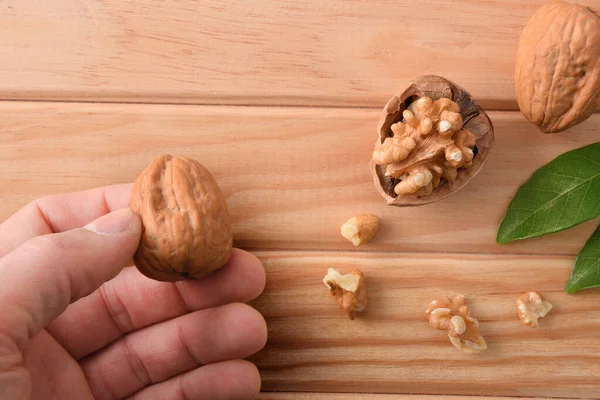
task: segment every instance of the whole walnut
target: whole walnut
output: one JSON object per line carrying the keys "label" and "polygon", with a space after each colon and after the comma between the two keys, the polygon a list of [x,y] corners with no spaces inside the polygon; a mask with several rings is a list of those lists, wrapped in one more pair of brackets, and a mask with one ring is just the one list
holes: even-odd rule
{"label": "whole walnut", "polygon": [[538,9],[531,17],[521,34],[517,52],[514,79],[516,99],[523,115],[544,133],[560,132],[584,121],[598,108],[600,101],[600,18],[598,14],[584,6],[557,1],[551,1]]}
{"label": "whole walnut", "polygon": [[134,262],[139,271],[147,277],[160,281],[176,281],[186,279],[201,278],[222,267],[229,260],[232,249],[232,234],[229,215],[226,201],[215,180],[207,168],[196,161],[185,157],[176,157],[166,154],[155,159],[149,166],[145,168],[136,180],[133,187],[129,206],[132,211],[141,217],[143,228],[141,240],[134,257]]}

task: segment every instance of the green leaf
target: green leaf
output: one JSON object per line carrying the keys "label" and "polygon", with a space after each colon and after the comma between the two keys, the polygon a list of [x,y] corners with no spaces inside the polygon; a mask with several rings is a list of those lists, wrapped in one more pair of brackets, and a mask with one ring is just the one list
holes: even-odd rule
{"label": "green leaf", "polygon": [[500,225],[497,237],[497,242],[503,244],[516,240],[539,236],[560,231],[596,217],[600,212],[600,142],[564,153],[536,171],[531,177],[518,191],[510,204]]}
{"label": "green leaf", "polygon": [[596,287],[600,286],[600,225],[589,239],[584,247],[577,257],[576,261],[569,280],[566,285],[565,289],[567,293],[574,293],[583,289]]}

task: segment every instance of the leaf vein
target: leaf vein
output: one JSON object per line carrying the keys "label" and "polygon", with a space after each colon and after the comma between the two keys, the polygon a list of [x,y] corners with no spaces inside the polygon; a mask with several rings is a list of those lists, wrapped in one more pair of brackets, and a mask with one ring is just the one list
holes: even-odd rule
{"label": "leaf vein", "polygon": [[[554,226],[554,230],[556,230],[558,226],[564,212],[567,206],[569,199],[570,196],[572,192],[569,192],[563,204],[562,210],[561,211],[558,217]],[[550,215],[551,213],[552,212],[548,211],[547,215]],[[545,224],[544,226],[544,231],[545,229]]]}
{"label": "leaf vein", "polygon": [[556,176],[564,178],[575,179],[579,180],[584,179],[576,176],[569,175],[556,173],[556,172],[549,171],[545,172],[549,175],[550,175]]}
{"label": "leaf vein", "polygon": [[600,162],[594,160],[590,158],[584,156],[583,158],[588,161],[599,166],[600,166]]}
{"label": "leaf vein", "polygon": [[577,220],[581,212],[581,210],[586,199],[590,188],[592,186],[591,183],[587,186],[587,187],[580,204],[579,208],[575,217],[574,220]]}

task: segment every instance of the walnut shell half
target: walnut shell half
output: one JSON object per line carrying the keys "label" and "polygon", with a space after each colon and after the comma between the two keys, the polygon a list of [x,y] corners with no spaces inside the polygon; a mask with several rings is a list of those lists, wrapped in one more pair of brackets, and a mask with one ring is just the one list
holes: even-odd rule
{"label": "walnut shell half", "polygon": [[394,136],[392,125],[404,120],[403,113],[420,98],[427,97],[434,101],[443,98],[451,99],[459,107],[462,120],[462,129],[467,130],[475,136],[475,143],[472,154],[472,162],[468,168],[458,168],[451,181],[444,178],[439,179],[432,191],[425,193],[403,194],[398,196],[394,189],[400,181],[396,176],[386,176],[386,166],[377,164],[373,159],[371,163],[371,170],[376,188],[389,205],[396,206],[416,206],[435,202],[451,195],[466,185],[481,169],[488,157],[494,142],[494,134],[492,122],[484,111],[464,89],[443,77],[431,75],[417,77],[408,87],[399,91],[389,100],[385,106],[377,128],[378,137],[375,144],[376,149],[382,145],[387,138]]}
{"label": "walnut shell half", "polygon": [[192,159],[181,157],[173,157],[167,154],[157,158],[139,175],[134,184],[129,205],[131,210],[141,217],[143,228],[141,240],[134,257],[134,262],[139,271],[149,278],[160,281],[174,281],[203,277],[225,265],[229,259],[232,249],[232,234],[227,204],[213,176],[204,166]]}
{"label": "walnut shell half", "polygon": [[516,99],[523,115],[544,133],[561,132],[586,120],[600,106],[600,16],[586,6],[556,1],[552,1],[538,8],[522,31],[516,56],[514,81]]}

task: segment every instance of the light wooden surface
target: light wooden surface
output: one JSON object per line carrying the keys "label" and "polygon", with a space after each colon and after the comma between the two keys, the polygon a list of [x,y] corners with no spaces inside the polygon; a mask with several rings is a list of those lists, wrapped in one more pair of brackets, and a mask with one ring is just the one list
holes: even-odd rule
{"label": "light wooden surface", "polygon": [[482,171],[465,188],[448,199],[431,205],[403,209],[388,207],[376,191],[369,169],[369,162],[376,134],[378,110],[294,108],[102,104],[22,103],[0,103],[0,129],[3,141],[0,165],[5,184],[0,187],[0,217],[5,218],[27,201],[46,194],[134,180],[138,174],[154,157],[165,152],[196,158],[213,171],[228,200],[233,219],[236,244],[241,247],[255,249],[355,249],[339,233],[340,225],[356,213],[370,212],[381,216],[382,224],[376,240],[359,250],[375,251],[517,252],[545,254],[577,254],[596,226],[597,221],[547,237],[501,246],[494,243],[498,225],[516,189],[538,168],[562,152],[597,141],[600,114],[594,115],[577,130],[557,135],[542,135],[516,112],[489,112],[497,135],[496,145]]}
{"label": "light wooden surface", "polygon": [[[584,397],[598,397],[598,377],[600,373],[600,341],[597,337],[600,326],[600,311],[597,291],[568,296],[562,291],[573,261],[571,257],[546,256],[459,254],[430,254],[322,252],[257,252],[267,270],[267,291],[253,303],[269,321],[269,340],[265,350],[252,358],[262,370],[264,390],[298,391],[453,394],[470,395]],[[447,292],[464,293],[474,317],[478,319],[489,350],[479,355],[468,355],[455,350],[445,333],[428,327],[425,311],[431,300]],[[356,320],[351,321],[341,312],[321,281],[329,266],[346,272],[358,267],[364,272],[368,290],[369,305]],[[515,302],[520,293],[538,289],[555,307],[536,329],[523,326],[517,316]]]}
{"label": "light wooden surface", "polygon": [[[307,1],[294,0],[213,2],[202,0],[1,0],[0,5],[0,179],[0,222],[31,200],[44,195],[130,181],[159,153],[193,156],[211,169],[226,195],[233,219],[236,245],[253,251],[264,261],[268,283],[264,294],[253,303],[268,320],[268,347],[250,359],[258,364],[264,381],[262,399],[489,400],[504,396],[520,400],[533,397],[600,398],[600,293],[597,289],[567,296],[563,290],[576,255],[600,221],[596,219],[565,232],[499,247],[495,242],[496,229],[512,196],[533,171],[563,152],[600,140],[600,114],[562,134],[543,135],[517,112],[512,83],[514,56],[520,30],[543,0]],[[416,208],[388,208],[374,188],[368,166],[380,110],[388,98],[417,74],[440,74],[465,87],[488,111],[496,131],[496,144],[483,171],[460,192],[441,202]],[[434,294],[448,290],[465,293],[490,347],[486,353],[472,357],[454,350],[443,333],[427,327],[423,312]],[[369,307],[354,322],[345,318],[320,282],[328,267],[363,269],[369,286]],[[522,290],[541,290],[555,306],[536,331],[520,325],[513,304]],[[339,226],[355,213],[370,212],[380,216],[383,224],[374,242],[357,250],[339,234]],[[580,0],[584,4],[600,9],[600,0]]]}
{"label": "light wooden surface", "polygon": [[[3,0],[0,6],[1,99],[62,99],[148,102],[234,104],[382,106],[395,91],[419,74],[438,74],[460,83],[487,107],[516,109],[512,84],[515,52],[520,32],[532,13],[545,0],[401,0],[341,0],[213,1],[181,0],[63,0],[59,1]],[[598,6],[600,0],[578,0],[583,4]]]}

